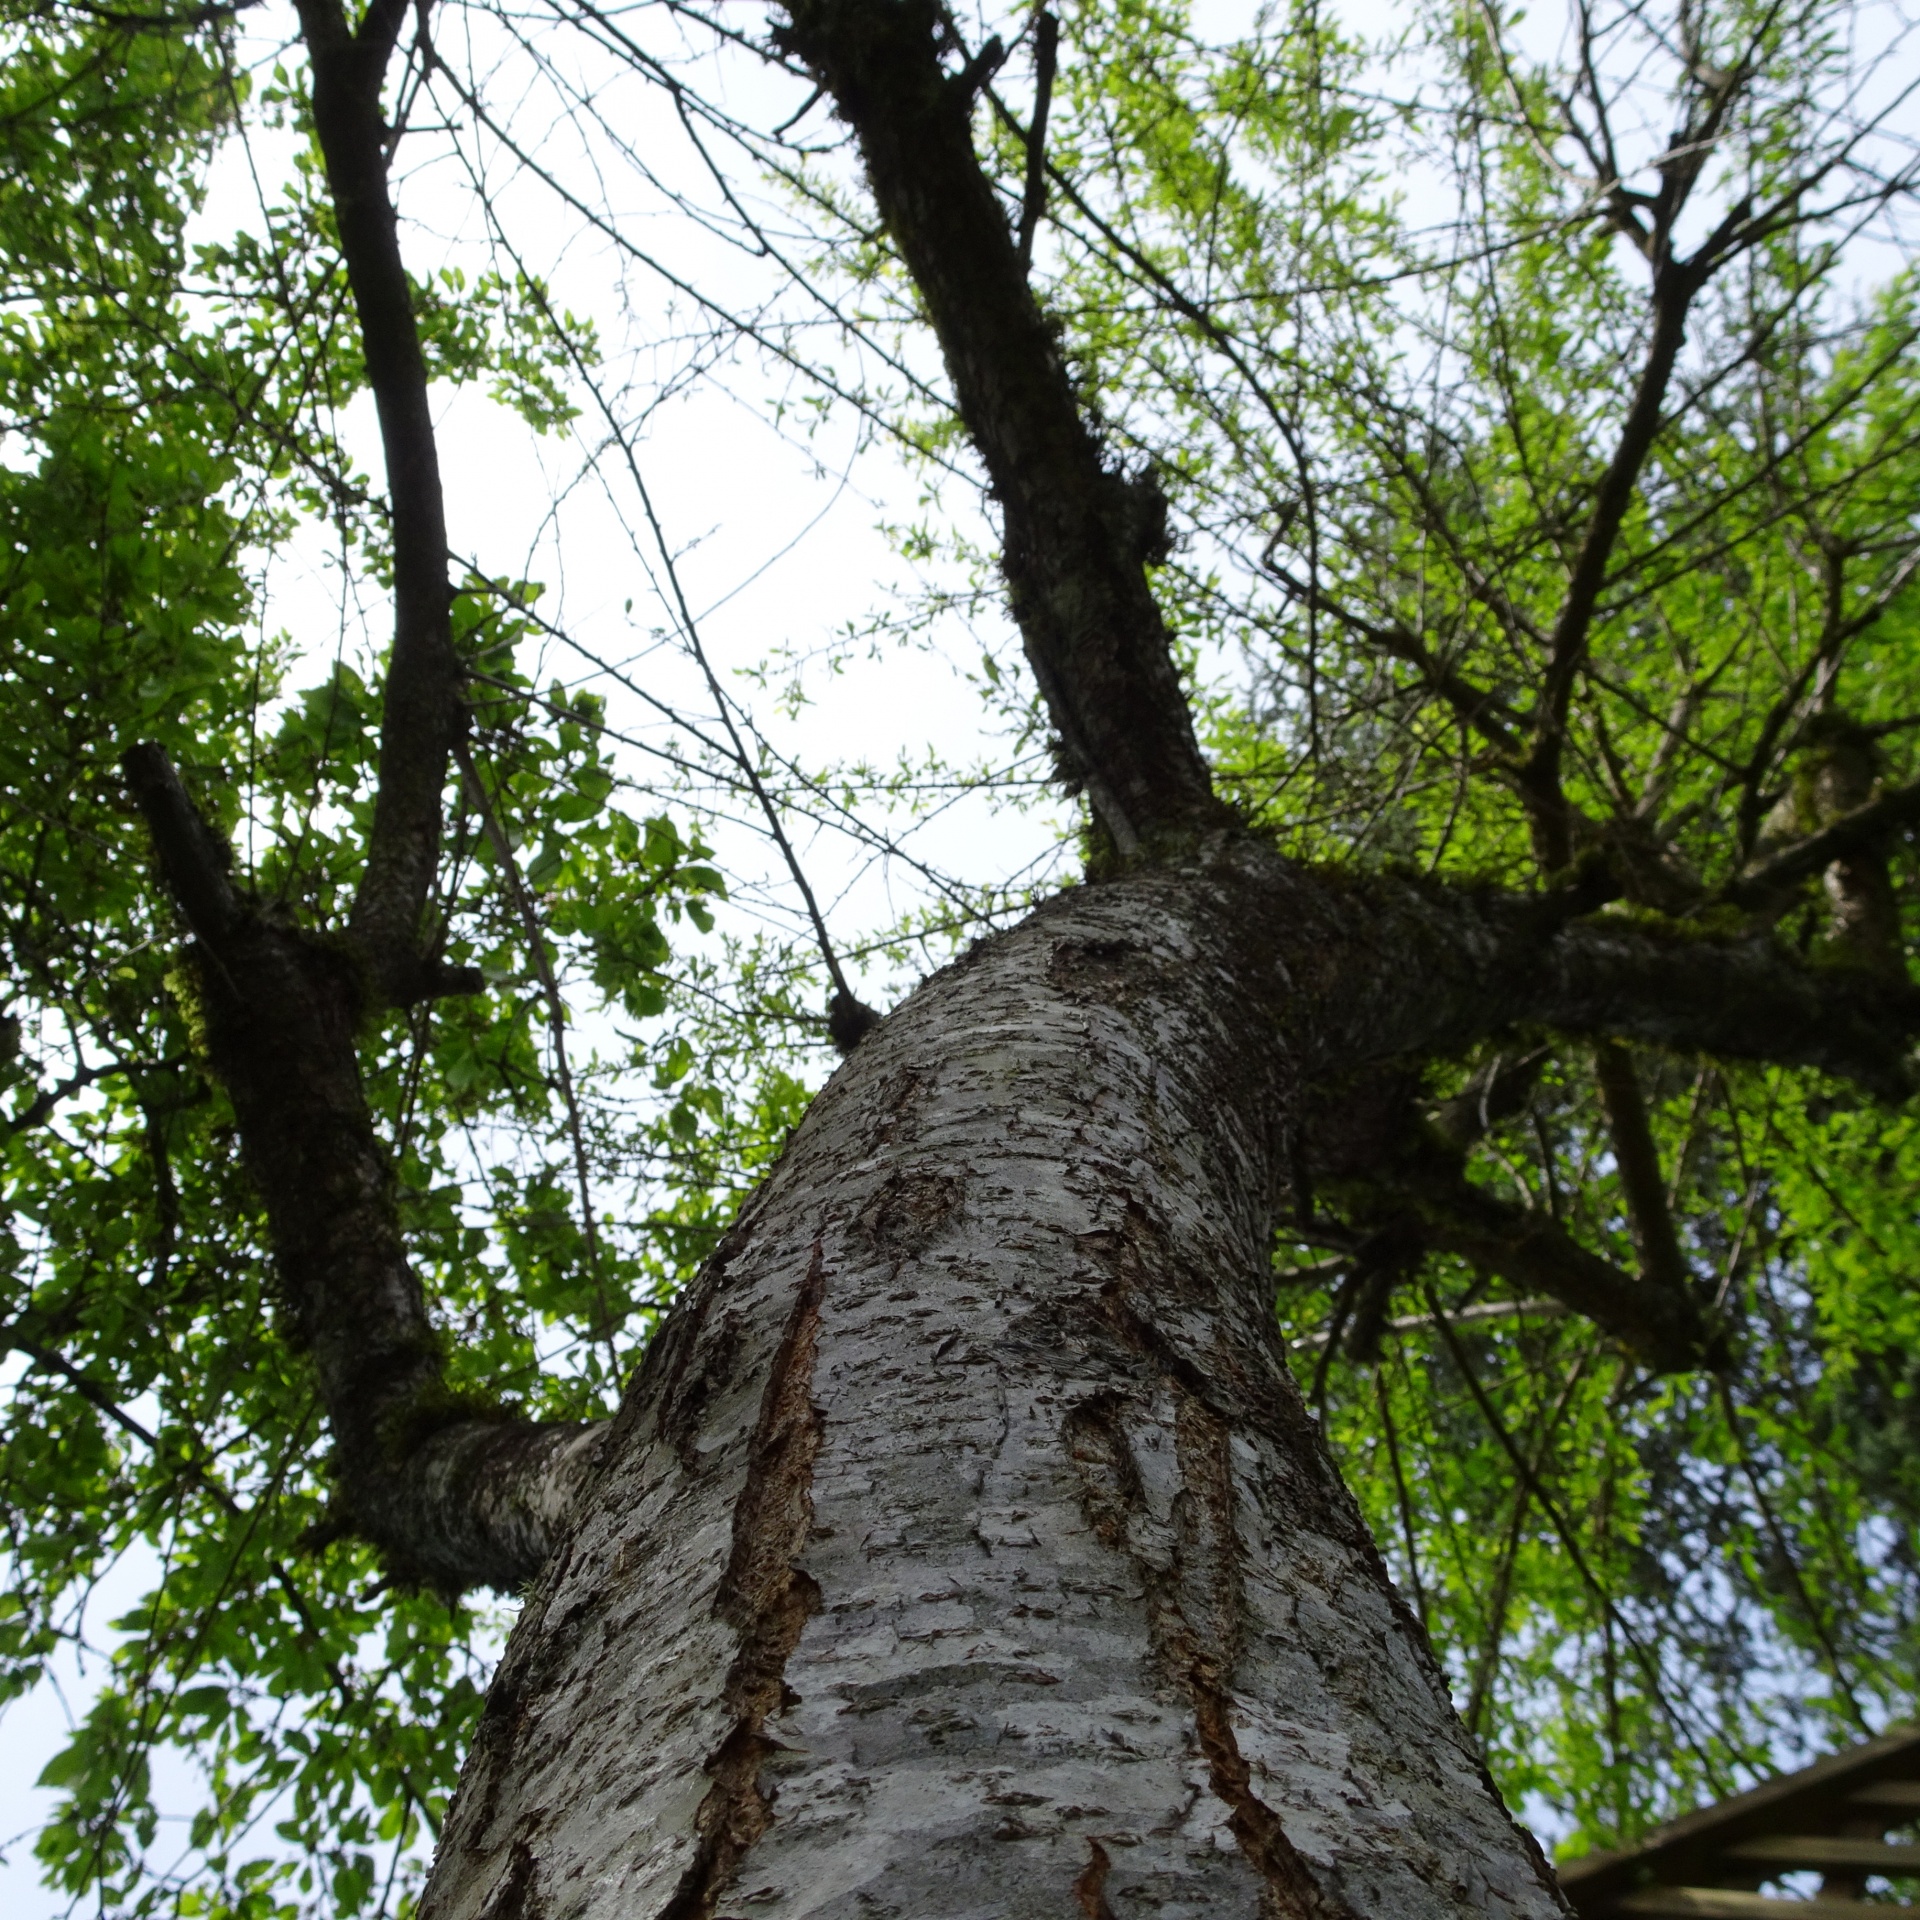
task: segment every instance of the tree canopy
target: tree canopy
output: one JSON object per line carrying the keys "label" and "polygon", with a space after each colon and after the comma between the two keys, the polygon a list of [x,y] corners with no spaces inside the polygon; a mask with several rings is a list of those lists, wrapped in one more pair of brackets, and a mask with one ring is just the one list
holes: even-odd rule
{"label": "tree canopy", "polygon": [[[512,1600],[394,1551],[353,1496],[322,1331],[270,1246],[245,1090],[210,1067],[208,993],[183,951],[181,873],[242,892],[315,968],[359,966],[382,911],[423,913],[436,985],[381,978],[350,1041],[433,1334],[417,1380],[365,1414],[376,1438],[607,1416],[663,1308],[713,1248],[867,1009],[1064,879],[1097,880],[1134,856],[1086,790],[1090,756],[1018,658],[1005,600],[1045,596],[1031,552],[1010,551],[929,336],[943,324],[905,212],[880,205],[811,77],[837,59],[809,10],[424,7],[367,10],[122,12],[54,2],[4,12],[0,876],[7,1211],[0,1689],[18,1699],[78,1640],[107,1649],[70,1741],[46,1765],[59,1808],[32,1846],[51,1886],[104,1911],[249,1916],[404,1908],[465,1752]],[[1522,16],[1409,3],[1377,38],[1308,0],[1225,21],[1175,5],[1088,4],[938,21],[979,153],[1110,468],[1113,513],[1165,616],[1217,792],[1260,836],[1321,869],[1509,893],[1684,949],[1764,946],[1905,1007],[1920,818],[1920,297],[1912,257],[1914,44],[1898,8],[1742,0]],[[1777,1764],[1912,1713],[1920,1629],[1917,1127],[1896,1053],[1841,1076],[1636,1047],[1521,1028],[1467,1057],[1415,1058],[1323,1094],[1275,1261],[1276,1306],[1302,1382],[1511,1802],[1574,1850],[1610,1843]],[[824,657],[715,663],[649,491],[645,428],[676,393],[730,388],[798,446],[849,421],[916,586],[879,604],[855,581]],[[453,555],[450,604],[413,567],[435,399],[464,387],[555,451],[555,510],[590,483],[632,533],[646,645],[565,609],[508,554]],[[892,768],[832,734],[839,667],[940,649],[972,678],[995,749],[978,760],[929,714],[925,756]],[[427,855],[381,754],[406,700],[446,736]],[[274,561],[302,541],[334,570],[336,645],[290,614]],[[163,763],[231,854],[167,853]],[[992,807],[960,866],[919,837],[959,795]],[[388,245],[349,160],[389,183],[401,220]],[[137,1590],[109,1628],[86,1605],[117,1566]],[[820,751],[783,748],[782,709],[811,703]],[[247,220],[213,218],[237,169],[258,185]],[[475,241],[441,245],[433,224],[457,203]],[[386,468],[366,465],[368,403],[379,403]],[[869,865],[896,890],[834,897]]]}

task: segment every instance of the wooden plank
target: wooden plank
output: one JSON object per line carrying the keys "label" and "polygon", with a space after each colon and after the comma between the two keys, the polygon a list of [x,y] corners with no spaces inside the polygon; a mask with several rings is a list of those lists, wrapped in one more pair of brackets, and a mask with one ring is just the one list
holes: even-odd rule
{"label": "wooden plank", "polygon": [[1829,1835],[1799,1835],[1785,1834],[1751,1840],[1728,1847],[1723,1857],[1745,1863],[1788,1869],[1848,1869],[1893,1876],[1911,1875],[1920,1870],[1920,1845]]}
{"label": "wooden plank", "polygon": [[1920,1780],[1893,1779],[1872,1783],[1859,1789],[1849,1796],[1851,1803],[1876,1809],[1882,1808],[1920,1813]]}
{"label": "wooden plank", "polygon": [[1868,1915],[1907,1910],[1821,1895],[1810,1899],[1788,1899],[1729,1889],[1685,1887],[1650,1887],[1616,1897],[1606,1911],[1623,1915],[1648,1916],[1650,1920],[1867,1920]]}
{"label": "wooden plank", "polygon": [[1774,1832],[1821,1825],[1846,1806],[1853,1794],[1888,1777],[1912,1778],[1920,1769],[1920,1729],[1909,1725],[1667,1824],[1634,1846],[1565,1863],[1559,1870],[1562,1887],[1576,1910],[1586,1916],[1615,1911],[1615,1901],[1654,1877],[1675,1881],[1713,1879],[1712,1861],[1728,1845]]}

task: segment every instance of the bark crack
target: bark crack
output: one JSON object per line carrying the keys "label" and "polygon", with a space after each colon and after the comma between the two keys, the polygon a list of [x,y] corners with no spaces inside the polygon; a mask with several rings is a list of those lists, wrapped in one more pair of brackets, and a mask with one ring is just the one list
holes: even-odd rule
{"label": "bark crack", "polygon": [[[1310,1865],[1288,1838],[1277,1814],[1257,1794],[1233,1728],[1231,1681],[1244,1617],[1227,1422],[1177,1384],[1171,1384],[1180,1489],[1173,1504],[1169,1569],[1160,1559],[1166,1531],[1153,1524],[1124,1418],[1128,1404],[1116,1394],[1102,1394],[1070,1411],[1065,1424],[1068,1450],[1081,1474],[1084,1508],[1096,1537],[1133,1561],[1141,1577],[1154,1659],[1188,1699],[1211,1791],[1228,1811],[1228,1823],[1243,1854],[1263,1882],[1262,1920],[1356,1920],[1347,1902],[1320,1886]],[[1097,1858],[1075,1882],[1074,1893],[1091,1920],[1105,1914],[1105,1855],[1095,1846]]]}
{"label": "bark crack", "polygon": [[765,1732],[767,1720],[782,1708],[786,1668],[809,1618],[821,1609],[819,1587],[794,1561],[806,1544],[812,1521],[812,1477],[825,1425],[812,1397],[824,1279],[822,1240],[816,1235],[809,1264],[772,1365],[748,1457],[746,1484],[735,1512],[731,1555],[715,1605],[716,1613],[736,1629],[740,1641],[722,1693],[732,1724],[705,1764],[713,1783],[697,1814],[697,1850],[659,1920],[715,1920],[719,1899],[772,1821],[773,1791],[761,1783],[761,1767],[778,1746]]}
{"label": "bark crack", "polygon": [[1109,1855],[1098,1840],[1090,1838],[1088,1842],[1090,1853],[1089,1862],[1073,1883],[1074,1898],[1085,1920],[1117,1920],[1106,1897],[1105,1886],[1111,1864]]}

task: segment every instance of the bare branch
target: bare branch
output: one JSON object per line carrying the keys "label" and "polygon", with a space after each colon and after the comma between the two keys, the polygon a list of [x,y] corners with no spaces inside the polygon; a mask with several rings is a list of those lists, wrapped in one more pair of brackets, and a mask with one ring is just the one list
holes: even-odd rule
{"label": "bare branch", "polygon": [[1045,145],[1056,66],[1059,31],[1057,18],[1049,11],[1041,11],[1035,29],[1036,96],[1033,120],[1026,137],[1027,156],[1023,199],[1016,251],[1022,272],[1030,273],[1035,235],[1045,204],[1047,176]]}

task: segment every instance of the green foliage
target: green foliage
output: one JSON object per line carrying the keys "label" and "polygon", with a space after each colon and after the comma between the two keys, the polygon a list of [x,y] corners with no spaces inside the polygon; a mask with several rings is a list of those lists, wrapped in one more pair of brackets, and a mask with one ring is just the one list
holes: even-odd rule
{"label": "green foliage", "polygon": [[[1871,123],[1838,8],[1692,7],[1662,30],[1632,9],[1593,10],[1593,71],[1528,58],[1516,17],[1432,7],[1368,45],[1311,4],[1272,8],[1246,36],[1210,46],[1182,8],[1114,0],[1073,11],[1050,151],[1059,168],[1047,300],[1116,449],[1160,473],[1184,535],[1158,586],[1173,626],[1195,642],[1207,740],[1223,785],[1279,844],[1315,858],[1519,885],[1557,883],[1528,780],[1570,577],[1650,350],[1650,268],[1627,235],[1629,203],[1593,180],[1601,88],[1628,189],[1655,189],[1659,143],[1715,69],[1745,76],[1680,246],[1778,195],[1779,218],[1703,289],[1573,673],[1559,772],[1579,857],[1624,895],[1607,911],[1746,924],[1713,891],[1810,826],[1807,795],[1824,713],[1872,729],[1883,787],[1912,779],[1920,662],[1912,502],[1920,485],[1920,284],[1895,248],[1863,249],[1879,186],[1845,173],[1824,114],[1838,102]],[[1573,1850],[1613,1843],[1772,1768],[1912,1713],[1920,1695],[1908,1282],[1914,1263],[1906,1121],[1774,1076],[1738,1076],[1644,1056],[1637,1064],[1693,1287],[1731,1346],[1726,1373],[1651,1379],[1592,1328],[1459,1261],[1432,1254],[1398,1282],[1379,1359],[1351,1357],[1364,1237],[1328,1203],[1300,1218],[1280,1254],[1281,1316],[1307,1386],[1508,1793]],[[1470,1178],[1557,1219],[1628,1272],[1641,1258],[1585,1050],[1557,1048],[1523,1109],[1474,1148]],[[1804,952],[1823,951],[1828,902],[1803,889],[1763,915]],[[1912,856],[1896,845],[1890,877],[1907,935],[1916,930]],[[1428,1100],[1458,1091],[1481,1061],[1424,1063]]]}
{"label": "green foliage", "polygon": [[[1669,1070],[1655,1080],[1661,1147],[1690,1168],[1686,1247],[1696,1271],[1718,1276],[1734,1355],[1727,1371],[1654,1379],[1550,1301],[1528,1305],[1457,1262],[1431,1260],[1378,1364],[1359,1365],[1326,1342],[1339,1291],[1323,1277],[1282,1289],[1281,1310],[1303,1386],[1326,1409],[1330,1433],[1404,1589],[1427,1621],[1470,1721],[1514,1802],[1549,1812],[1576,1851],[1630,1837],[1673,1811],[1725,1795],[1747,1777],[1911,1714],[1920,1646],[1920,1487],[1906,1442],[1913,1417],[1906,1279],[1920,1250],[1901,1175],[1915,1148],[1910,1120],[1769,1077]],[[1560,1180],[1562,1214],[1586,1242],[1630,1265],[1633,1253],[1601,1123],[1570,1072],[1490,1146],[1519,1180]]]}

